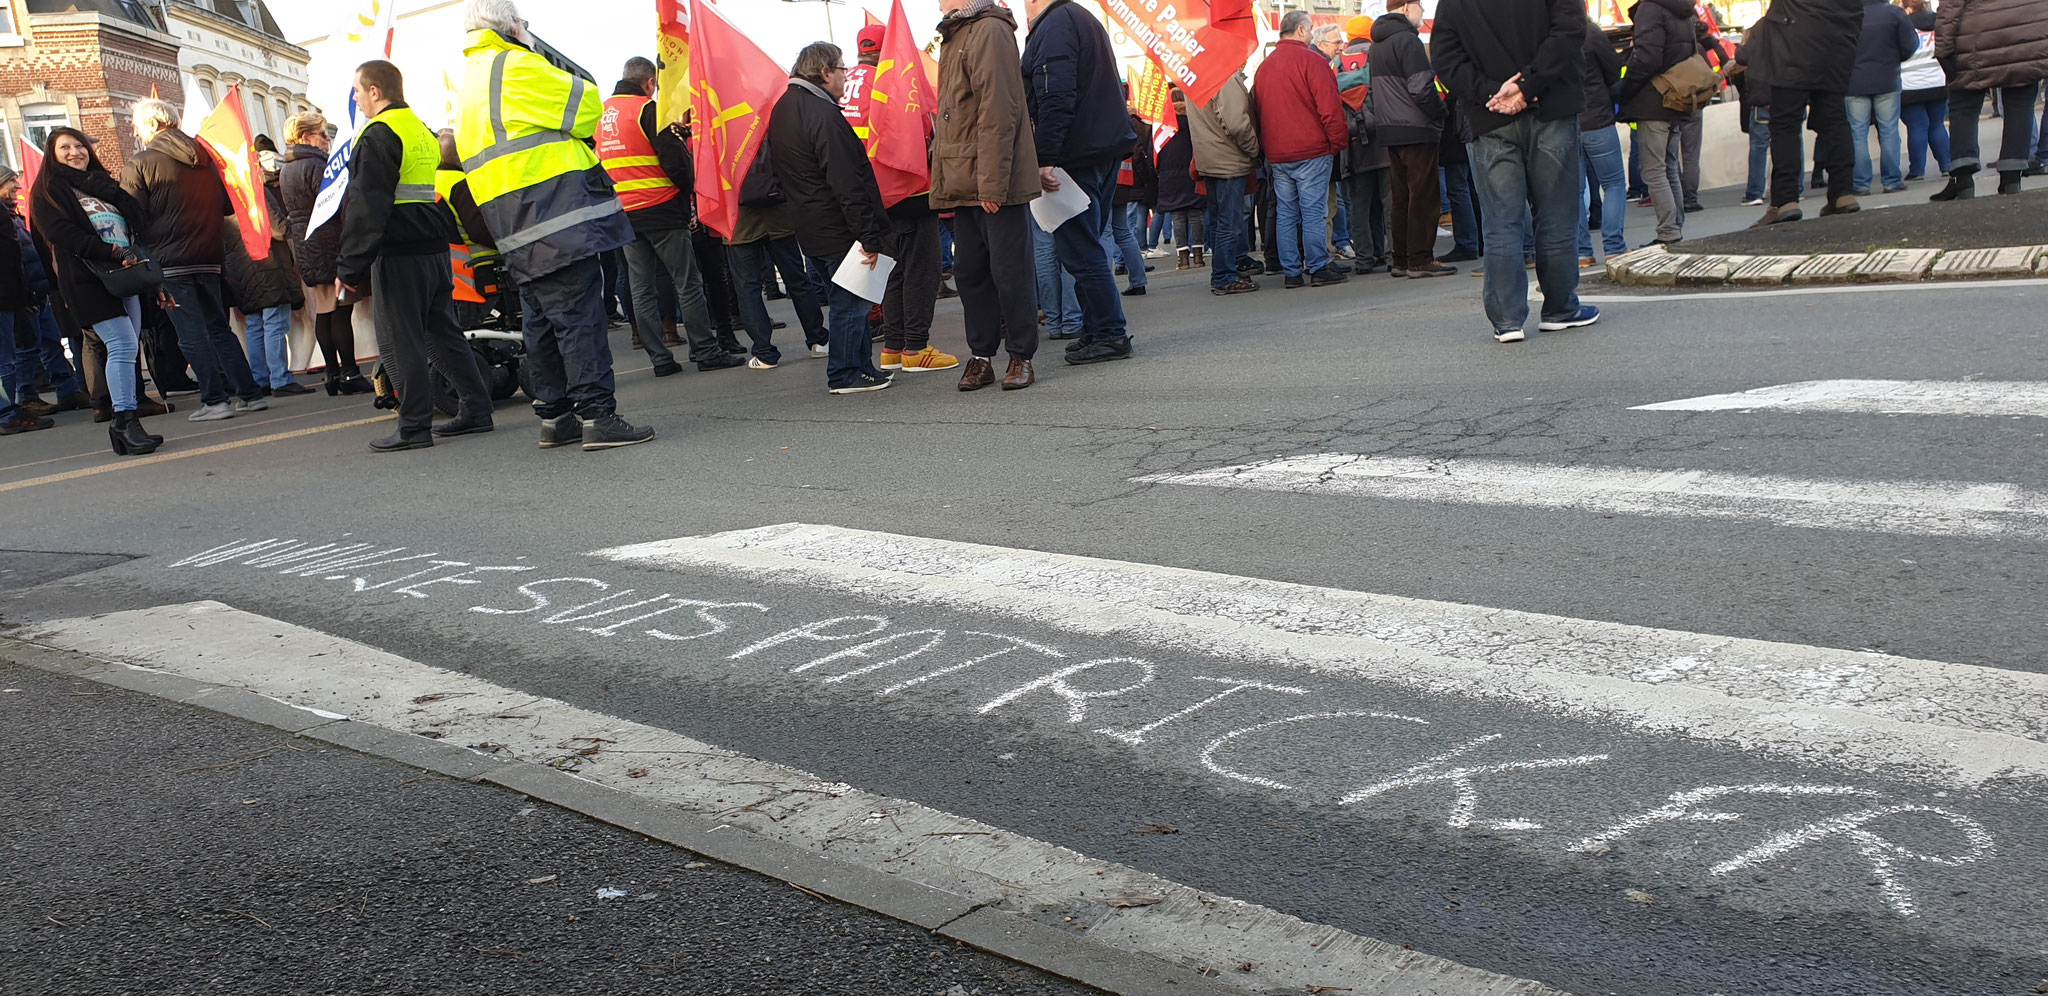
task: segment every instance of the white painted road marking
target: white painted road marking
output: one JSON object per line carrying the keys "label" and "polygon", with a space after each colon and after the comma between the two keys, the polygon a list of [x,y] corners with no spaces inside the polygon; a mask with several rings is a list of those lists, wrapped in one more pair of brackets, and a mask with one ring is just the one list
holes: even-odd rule
{"label": "white painted road marking", "polygon": [[1254,660],[1447,694],[1601,715],[1656,732],[1891,774],[1972,786],[2002,775],[2048,777],[2048,676],[2036,674],[1340,590],[1150,565],[808,524],[789,524],[610,548],[594,555],[626,564],[681,569],[707,568],[777,583],[819,587],[888,604],[913,602],[1032,621],[1068,632],[1140,641],[1236,660]]}
{"label": "white painted road marking", "polygon": [[1634,411],[1748,411],[1766,409],[1811,413],[1857,413],[1984,416],[2048,416],[2048,382],[2018,381],[1925,381],[1840,379],[1796,382],[1740,391],[1634,406]]}
{"label": "white painted road marking", "polygon": [[[1548,986],[1480,970],[1197,889],[996,827],[719,748],[678,734],[415,662],[357,643],[213,602],[197,602],[50,623],[50,642],[99,657],[255,691],[294,705],[401,731],[435,730],[456,744],[493,744],[492,757],[560,767],[593,782],[714,818],[727,828],[751,832],[1017,913],[1088,910],[1090,938],[1194,967],[1250,964],[1217,980],[1258,992],[1299,992],[1316,985],[1349,987],[1358,992],[1453,992],[1475,996],[1564,996]],[[1140,909],[1103,908],[1102,896],[1132,894],[1164,895],[1166,901]]]}
{"label": "white painted road marking", "polygon": [[1134,482],[1532,508],[1578,509],[1600,513],[1770,522],[1782,526],[1921,535],[2048,539],[2048,495],[2009,484],[1932,481],[1870,481],[1753,476],[1705,470],[1651,470],[1602,466],[1565,466],[1478,458],[1440,459],[1332,453],[1288,457],[1199,471],[1142,476]]}

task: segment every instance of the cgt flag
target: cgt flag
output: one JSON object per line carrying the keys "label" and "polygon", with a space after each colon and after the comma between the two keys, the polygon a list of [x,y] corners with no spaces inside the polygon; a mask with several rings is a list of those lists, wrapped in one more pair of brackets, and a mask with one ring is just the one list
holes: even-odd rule
{"label": "cgt flag", "polygon": [[1196,104],[1207,104],[1230,76],[1243,67],[1257,45],[1254,0],[1185,0],[1176,4],[1161,4],[1153,0],[1100,0],[1102,7],[1127,36],[1145,48],[1147,55]]}
{"label": "cgt flag", "polygon": [[656,0],[657,20],[657,116],[663,124],[680,120],[684,110],[690,106],[690,97],[687,89],[686,76],[690,61],[690,31],[692,0]]}
{"label": "cgt flag", "polygon": [[237,84],[229,89],[217,107],[202,123],[197,137],[213,151],[225,187],[235,210],[235,220],[250,258],[258,261],[268,259],[271,246],[271,222],[252,134],[243,111]]}
{"label": "cgt flag", "polygon": [[729,238],[738,217],[741,184],[761,147],[772,108],[789,84],[786,71],[725,20],[708,3],[695,8],[690,29],[691,56],[684,89],[690,94],[694,133],[695,190],[701,223]]}
{"label": "cgt flag", "polygon": [[912,195],[929,192],[931,184],[929,149],[930,119],[935,104],[933,85],[926,78],[901,0],[895,0],[875,67],[860,66],[849,75],[842,101],[850,119],[865,127],[864,141],[884,204],[890,207]]}

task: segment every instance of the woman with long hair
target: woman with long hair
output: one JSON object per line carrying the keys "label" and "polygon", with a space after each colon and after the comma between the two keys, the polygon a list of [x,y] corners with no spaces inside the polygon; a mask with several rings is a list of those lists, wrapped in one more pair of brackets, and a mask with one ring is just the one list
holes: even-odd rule
{"label": "woman with long hair", "polygon": [[140,300],[134,296],[117,298],[105,288],[90,264],[132,266],[142,262],[132,240],[140,219],[140,207],[100,163],[86,134],[67,126],[54,129],[43,144],[44,163],[31,192],[31,216],[36,230],[50,245],[57,273],[56,285],[76,322],[90,326],[107,348],[101,380],[107,383],[115,419],[108,433],[115,454],[149,454],[161,444],[162,437],[145,433],[137,417],[138,389],[136,370],[140,323]]}

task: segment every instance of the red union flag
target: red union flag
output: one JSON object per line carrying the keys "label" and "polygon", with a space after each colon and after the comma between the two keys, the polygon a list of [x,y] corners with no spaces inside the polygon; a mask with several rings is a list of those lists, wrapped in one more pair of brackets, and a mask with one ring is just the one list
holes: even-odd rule
{"label": "red union flag", "polygon": [[763,143],[772,107],[787,87],[789,78],[785,70],[721,17],[710,4],[696,6],[690,26],[690,58],[685,88],[690,92],[694,132],[695,193],[701,222],[720,234],[730,238],[738,216],[741,185]]}
{"label": "red union flag", "polygon": [[1229,77],[1243,67],[1257,45],[1253,0],[1185,0],[1165,4],[1152,0],[1098,0],[1105,11],[1130,39],[1144,47],[1148,56],[1197,106],[1211,100]]}
{"label": "red union flag", "polygon": [[216,108],[203,122],[197,137],[211,148],[235,211],[236,223],[250,258],[259,261],[269,258],[271,223],[252,134],[244,113],[238,84],[230,87]]}
{"label": "red union flag", "polygon": [[930,191],[929,124],[935,103],[932,84],[925,76],[901,1],[896,0],[886,27],[879,57],[867,89],[865,113],[870,131],[868,148],[884,203],[892,206],[910,195]]}

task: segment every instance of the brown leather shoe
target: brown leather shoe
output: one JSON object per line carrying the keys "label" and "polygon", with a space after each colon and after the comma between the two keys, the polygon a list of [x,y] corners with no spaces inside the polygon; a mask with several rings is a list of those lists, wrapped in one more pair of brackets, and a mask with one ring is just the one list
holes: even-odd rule
{"label": "brown leather shoe", "polygon": [[673,347],[683,345],[683,340],[679,337],[676,324],[671,321],[663,321],[663,334],[662,339],[664,346]]}
{"label": "brown leather shoe", "polygon": [[637,330],[632,333],[631,340],[631,349],[638,351],[645,349],[641,336]]}
{"label": "brown leather shoe", "polygon": [[1001,382],[1001,389],[1007,391],[1027,388],[1035,382],[1031,361],[1012,356],[1007,371]]}
{"label": "brown leather shoe", "polygon": [[997,382],[990,360],[978,357],[971,357],[968,362],[959,382],[958,389],[963,392],[978,390]]}
{"label": "brown leather shoe", "polygon": [[1822,207],[1820,216],[1826,216],[1857,213],[1861,209],[1854,195],[1845,195]]}
{"label": "brown leather shoe", "polygon": [[1770,207],[1760,219],[1752,224],[1752,228],[1763,227],[1784,222],[1795,222],[1803,219],[1803,214],[1797,202]]}

